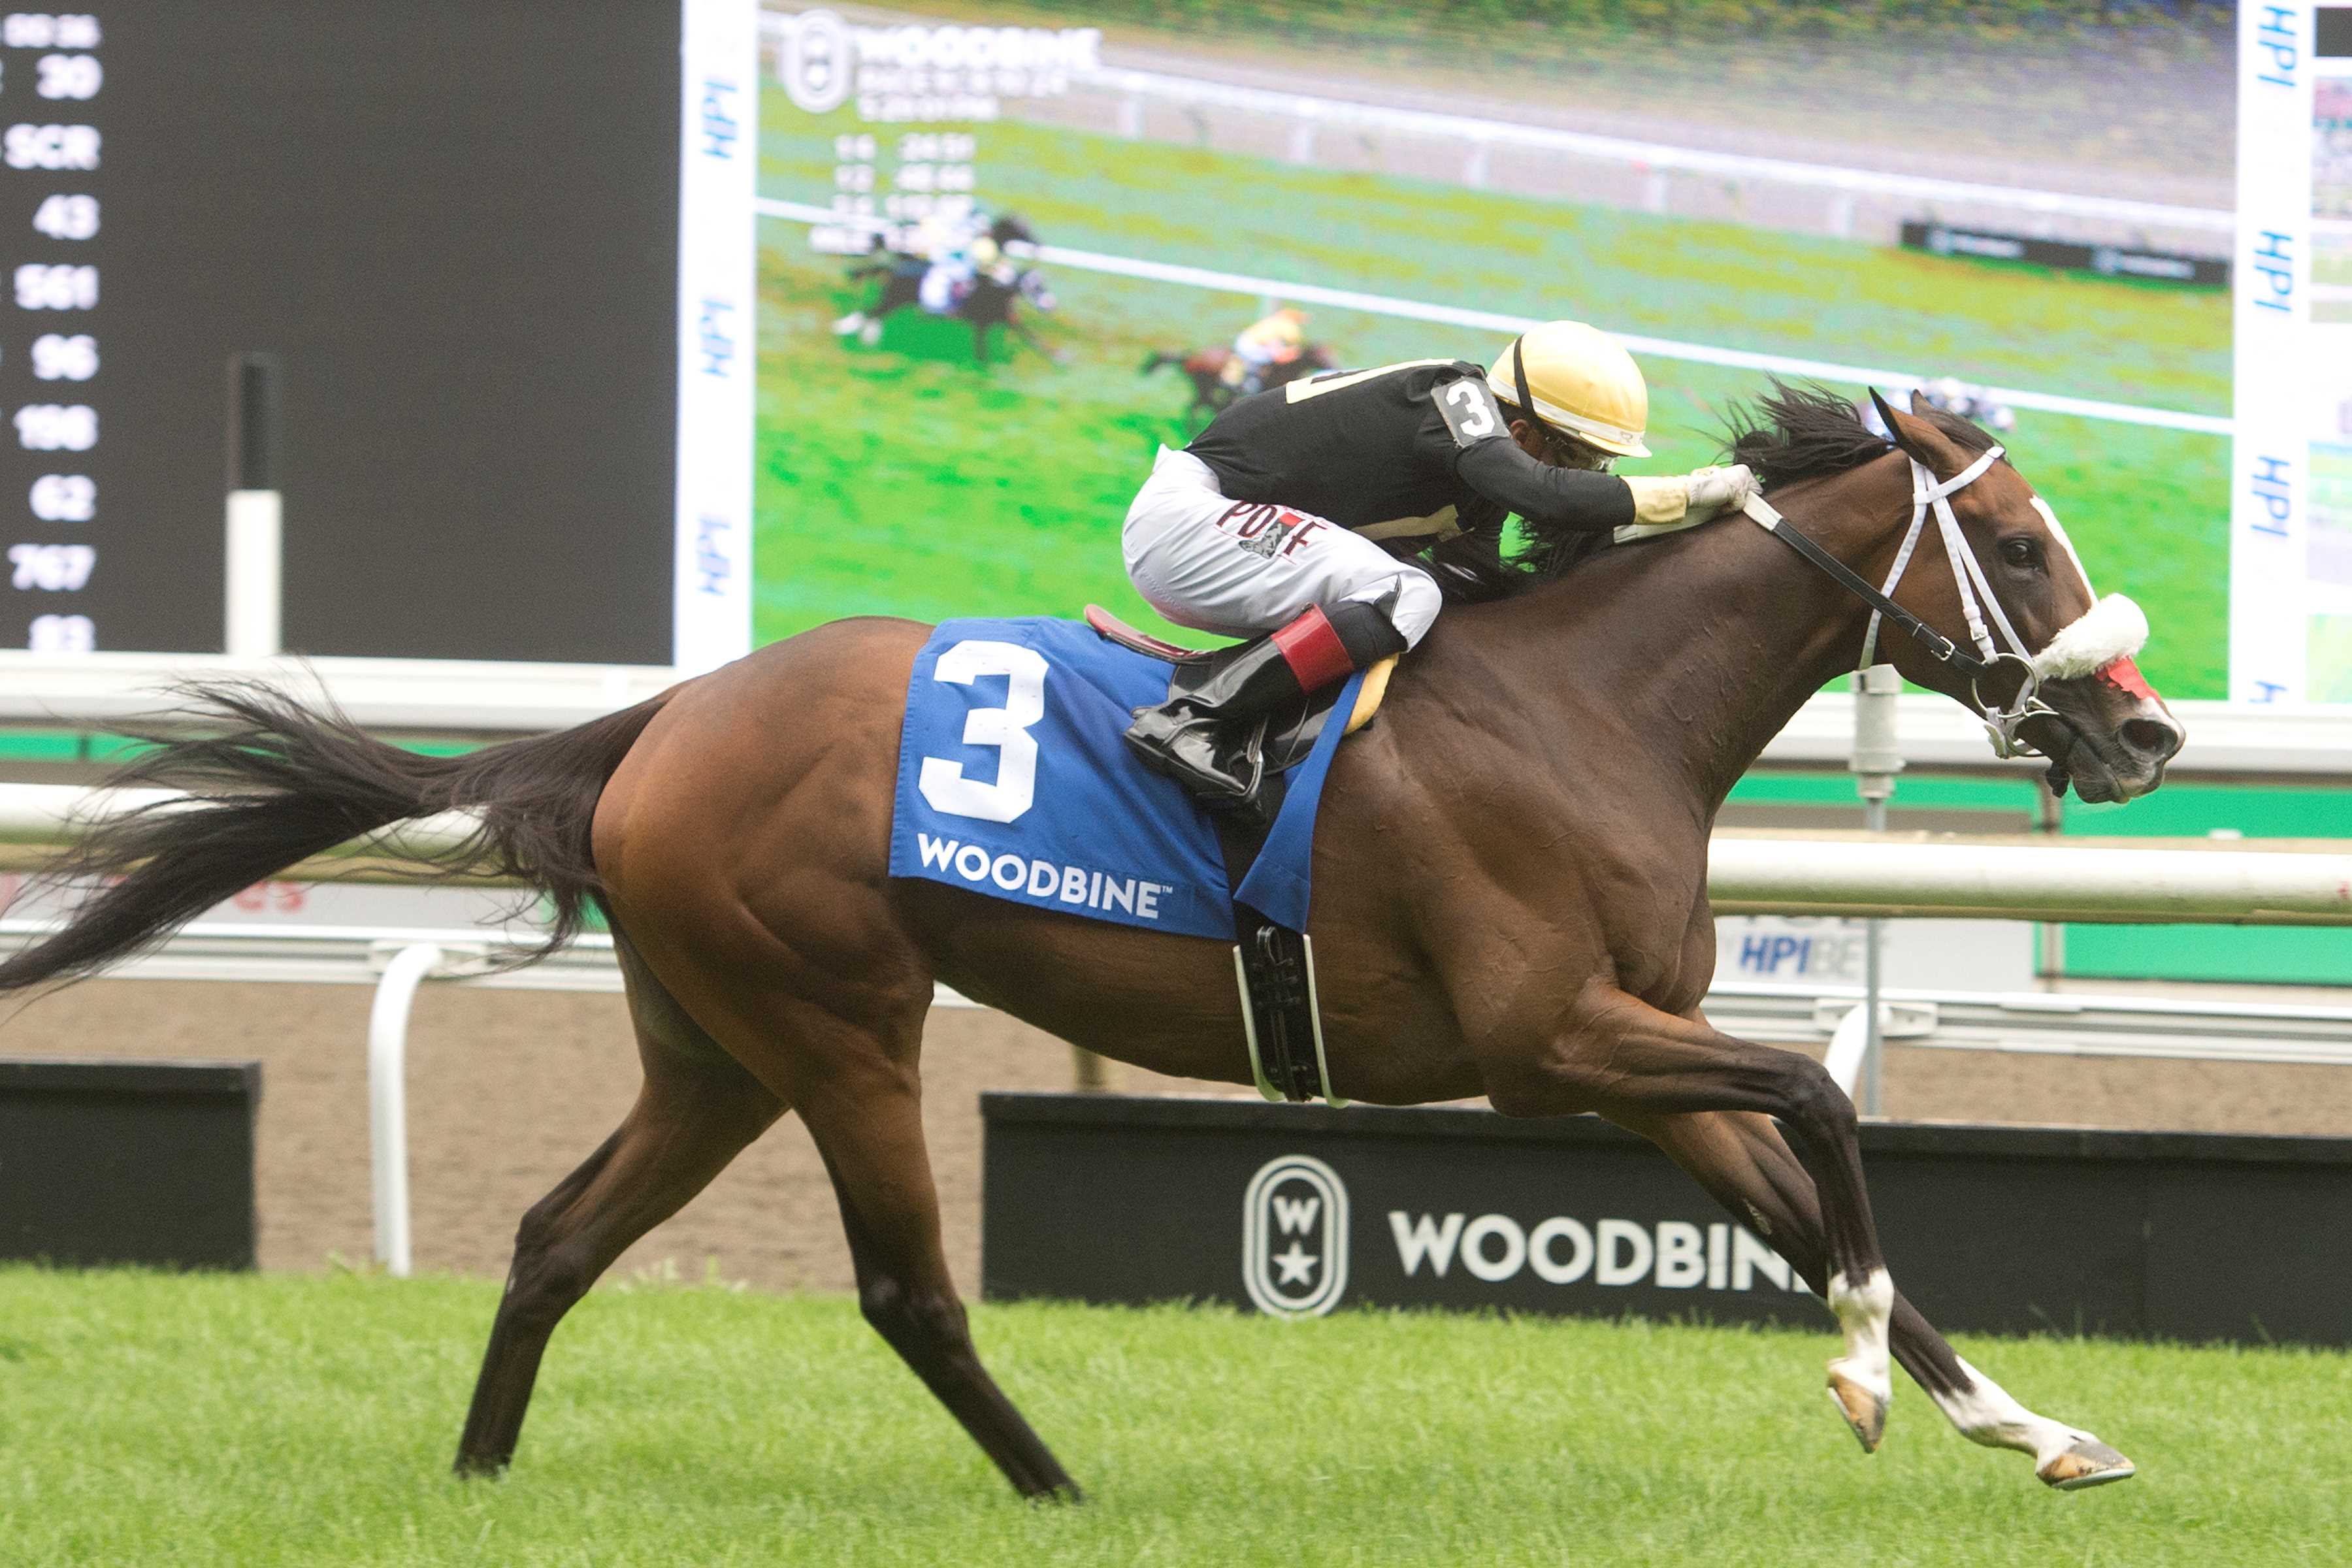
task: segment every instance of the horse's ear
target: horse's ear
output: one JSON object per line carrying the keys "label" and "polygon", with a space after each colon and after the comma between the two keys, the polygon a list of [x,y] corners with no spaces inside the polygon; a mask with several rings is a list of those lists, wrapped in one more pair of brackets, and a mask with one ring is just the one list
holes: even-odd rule
{"label": "horse's ear", "polygon": [[1895,447],[1916,460],[1933,468],[1937,460],[1931,450],[1929,429],[1910,415],[1899,412],[1874,387],[1869,389],[1871,398],[1881,422]]}

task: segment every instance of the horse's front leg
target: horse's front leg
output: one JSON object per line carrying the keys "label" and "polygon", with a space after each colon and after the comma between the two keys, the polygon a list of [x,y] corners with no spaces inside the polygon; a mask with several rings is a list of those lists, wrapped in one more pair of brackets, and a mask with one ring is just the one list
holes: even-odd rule
{"label": "horse's front leg", "polygon": [[1825,1296],[1844,1334],[1844,1352],[1829,1363],[1829,1394],[1865,1449],[1874,1451],[1882,1436],[1892,1391],[1888,1332],[1895,1296],[1878,1243],[1863,1177],[1853,1104],[1822,1065],[1802,1055],[1735,1039],[1700,1022],[1666,1014],[1602,981],[1588,984],[1553,1026],[1551,1039],[1525,1047],[1491,1045],[1479,1053],[1492,1103],[1506,1114],[1528,1116],[1597,1111],[1613,1120],[1633,1121],[1691,1112],[1746,1110],[1779,1118],[1819,1195],[1829,1273]]}
{"label": "horse's front leg", "polygon": [[[1628,1119],[1626,1124],[1657,1144],[1727,1209],[1769,1241],[1817,1292],[1824,1289],[1827,1272],[1822,1216],[1813,1184],[1770,1121],[1754,1114],[1714,1112]],[[1891,1318],[1891,1348],[1895,1360],[1920,1384],[1961,1434],[1979,1444],[2032,1455],[2039,1479],[2056,1489],[2072,1489],[2128,1479],[2135,1471],[2131,1461],[2095,1436],[2031,1411],[1956,1352],[1918,1310],[1897,1291]]]}

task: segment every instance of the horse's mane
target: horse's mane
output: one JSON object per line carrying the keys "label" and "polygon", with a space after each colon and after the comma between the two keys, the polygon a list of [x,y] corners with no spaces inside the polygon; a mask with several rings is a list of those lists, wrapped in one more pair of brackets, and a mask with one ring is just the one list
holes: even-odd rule
{"label": "horse's mane", "polygon": [[[1770,391],[1752,403],[1733,404],[1726,416],[1720,437],[1724,460],[1748,464],[1767,487],[1851,471],[1895,449],[1891,442],[1864,425],[1853,401],[1818,384],[1790,384],[1774,377]],[[1433,572],[1448,602],[1478,602],[1505,597],[1564,575],[1604,549],[1607,535],[1541,525],[1518,520],[1519,545],[1506,556],[1494,542],[1459,535],[1422,553],[1419,563]],[[1994,437],[1971,422],[1937,408],[1916,413],[1965,451],[1979,454],[1994,446]]]}
{"label": "horse's mane", "polygon": [[[1723,431],[1723,449],[1729,461],[1748,464],[1766,487],[1850,471],[1894,449],[1891,441],[1864,425],[1853,402],[1817,384],[1793,384],[1773,378],[1770,392],[1750,405],[1733,405]],[[1992,435],[1967,419],[1937,408],[1925,407],[1913,411],[1967,453],[1983,453],[1996,443]]]}

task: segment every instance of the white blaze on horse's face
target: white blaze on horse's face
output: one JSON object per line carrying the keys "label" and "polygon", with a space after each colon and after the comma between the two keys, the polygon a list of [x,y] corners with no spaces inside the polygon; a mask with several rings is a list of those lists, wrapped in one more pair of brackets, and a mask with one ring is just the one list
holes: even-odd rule
{"label": "white blaze on horse's face", "polygon": [[2050,505],[2040,495],[2033,495],[2030,503],[2063,549],[2088,598],[2095,603],[2097,595],[2080,556],[2063,526]]}
{"label": "white blaze on horse's face", "polygon": [[2135,658],[2150,635],[2146,616],[2135,602],[2121,594],[2100,598],[2069,535],[2049,504],[2038,495],[2031,498],[2031,504],[2062,550],[2092,607],[2059,630],[2031,659],[2036,677],[2044,681],[2073,679],[2095,674],[2118,661]]}

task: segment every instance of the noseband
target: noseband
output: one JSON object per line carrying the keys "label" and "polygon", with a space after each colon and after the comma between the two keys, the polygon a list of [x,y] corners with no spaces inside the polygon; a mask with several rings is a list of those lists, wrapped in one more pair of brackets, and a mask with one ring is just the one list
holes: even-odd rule
{"label": "noseband", "polygon": [[[1915,512],[1884,586],[1875,587],[1791,525],[1759,495],[1751,495],[1742,509],[1747,516],[1872,606],[1858,668],[1873,665],[1882,620],[1890,622],[1918,642],[1932,658],[1968,679],[1970,703],[1983,722],[1996,754],[2004,758],[2041,753],[2019,737],[2019,727],[2034,717],[2057,715],[2037,694],[2043,670],[2016,633],[1958,524],[1948,499],[1985,473],[2004,453],[1995,445],[1949,480],[1940,482],[1916,458],[1910,459]],[[1910,563],[1931,514],[1945,542],[1969,637],[1978,652],[1972,655],[1895,602],[1892,596]],[[1980,689],[1983,679],[2003,664],[2015,665],[2021,679],[2017,692],[2005,707],[1990,701]],[[1991,630],[1997,629],[2007,647],[1997,647]],[[1990,611],[1993,628],[1986,626],[1984,611]]]}

